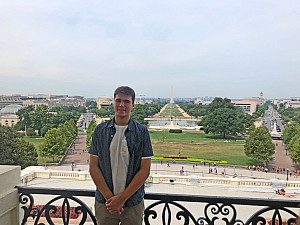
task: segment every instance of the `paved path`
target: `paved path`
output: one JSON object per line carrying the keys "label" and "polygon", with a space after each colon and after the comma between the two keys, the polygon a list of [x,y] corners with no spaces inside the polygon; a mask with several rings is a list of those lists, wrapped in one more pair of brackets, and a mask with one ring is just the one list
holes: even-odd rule
{"label": "paved path", "polygon": [[293,170],[297,169],[297,165],[293,163],[292,158],[291,160],[291,155],[289,150],[287,150],[287,146],[280,140],[274,140],[273,142],[275,145],[275,150],[274,159],[273,161],[269,163],[268,168],[271,171],[278,169],[284,168],[284,171],[286,171],[286,169],[289,169],[289,171],[295,171]]}
{"label": "paved path", "polygon": [[86,139],[87,135],[85,134],[79,134],[76,138],[72,145],[69,149],[65,158],[61,165],[63,165],[70,164],[68,165],[72,170],[72,166],[71,165],[73,161],[75,163],[75,165],[80,164],[88,164],[89,155],[86,149]]}

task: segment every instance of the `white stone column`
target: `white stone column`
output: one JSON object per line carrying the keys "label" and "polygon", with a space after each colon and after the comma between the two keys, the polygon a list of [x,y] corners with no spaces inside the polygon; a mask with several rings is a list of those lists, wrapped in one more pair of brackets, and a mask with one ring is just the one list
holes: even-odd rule
{"label": "white stone column", "polygon": [[87,172],[83,171],[79,171],[81,172],[78,172],[79,176],[79,180],[86,180]]}
{"label": "white stone column", "polygon": [[153,183],[157,183],[156,184],[160,183],[160,175],[158,174],[153,174],[152,177]]}
{"label": "white stone column", "polygon": [[21,170],[20,166],[14,166],[0,165],[0,203],[1,201],[0,208],[0,224],[3,225],[19,225],[19,195],[17,189],[14,187],[20,185],[20,174]]}

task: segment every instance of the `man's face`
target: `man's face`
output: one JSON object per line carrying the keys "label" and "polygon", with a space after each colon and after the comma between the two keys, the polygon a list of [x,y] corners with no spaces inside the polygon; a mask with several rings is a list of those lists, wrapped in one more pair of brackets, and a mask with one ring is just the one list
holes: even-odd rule
{"label": "man's face", "polygon": [[131,111],[134,107],[134,102],[132,101],[132,97],[129,95],[120,94],[116,94],[114,101],[114,104],[115,116],[121,118],[128,117],[129,119]]}

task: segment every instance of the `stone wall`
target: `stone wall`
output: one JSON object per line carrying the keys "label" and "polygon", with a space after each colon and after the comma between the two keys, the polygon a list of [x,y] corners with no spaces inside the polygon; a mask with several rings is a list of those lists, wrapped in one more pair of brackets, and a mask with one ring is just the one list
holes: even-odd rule
{"label": "stone wall", "polygon": [[20,172],[21,170],[20,166],[12,166],[0,165],[0,220],[0,224],[3,225],[18,225],[19,223],[19,201],[18,192],[15,186],[20,185]]}

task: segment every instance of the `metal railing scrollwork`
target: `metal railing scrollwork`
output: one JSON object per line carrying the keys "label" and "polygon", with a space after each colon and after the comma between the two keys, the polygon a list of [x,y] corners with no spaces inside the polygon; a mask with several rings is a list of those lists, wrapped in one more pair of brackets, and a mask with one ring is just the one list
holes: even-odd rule
{"label": "metal railing scrollwork", "polygon": [[[157,193],[153,194],[147,193],[144,198],[150,202],[144,211],[144,224],[148,225],[153,224],[171,225],[176,224],[188,225],[192,224],[199,225],[210,225],[219,224],[234,225],[256,225],[260,224],[265,225],[269,224],[276,225],[291,225],[296,224],[297,215],[299,212],[300,200],[266,199],[227,197],[169,194]],[[34,225],[43,225],[47,224],[52,225],[57,224],[52,217],[57,214],[60,207],[60,223],[66,225],[70,224],[71,215],[80,215],[76,223],[81,225],[86,224],[97,224],[95,217],[92,211],[78,196],[94,198],[95,191],[91,190],[58,189],[46,188],[17,187],[20,194],[19,201],[24,212],[24,216],[21,224],[25,225],[29,218],[33,221]],[[34,194],[45,195],[57,195],[41,207],[34,206]],[[241,207],[246,207],[246,212],[241,212]],[[250,207],[254,207],[254,212],[251,212]],[[73,204],[74,211],[70,212]],[[184,202],[184,206],[179,203]],[[243,213],[243,219],[240,218]],[[61,206],[56,206],[61,203]]]}

